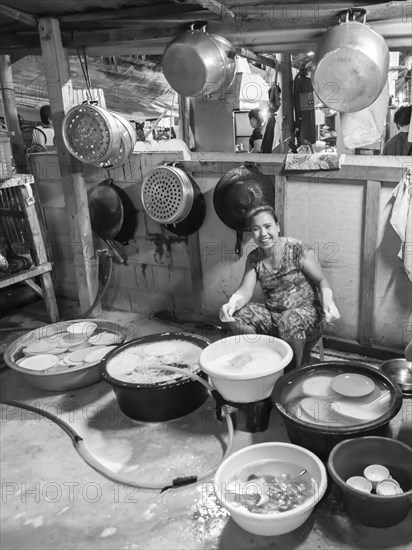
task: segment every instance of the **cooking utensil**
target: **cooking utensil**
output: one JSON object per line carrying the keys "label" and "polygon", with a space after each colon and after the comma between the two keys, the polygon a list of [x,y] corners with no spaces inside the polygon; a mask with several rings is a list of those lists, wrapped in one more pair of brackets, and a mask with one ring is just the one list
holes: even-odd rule
{"label": "cooking utensil", "polygon": [[[137,383],[121,380],[110,374],[110,363],[120,354],[126,350],[138,349],[141,345],[167,342],[171,343],[184,341],[199,347],[199,352],[208,345],[208,341],[191,334],[179,333],[163,333],[141,337],[119,346],[108,354],[101,362],[100,371],[101,376],[112,388],[121,411],[130,418],[146,422],[156,422],[174,419],[186,415],[200,407],[208,396],[208,391],[201,383],[188,377],[180,376],[156,383]],[[204,376],[197,368],[193,374]],[[161,358],[159,358],[159,368],[161,369]]]}
{"label": "cooking utensil", "polygon": [[[356,112],[366,108],[374,102],[381,93],[388,77],[389,59],[389,49],[383,37],[365,24],[366,20],[366,10],[358,8],[341,11],[338,15],[339,24],[326,32],[319,41],[312,63],[312,80],[315,92],[319,98],[324,104],[338,112]],[[363,15],[363,23],[358,22],[355,18],[356,13]],[[345,22],[341,21],[345,16]]]}
{"label": "cooking utensil", "polygon": [[167,45],[162,57],[161,65],[165,78],[173,89],[183,96],[196,98],[217,96],[223,92],[234,80],[236,68],[235,59],[235,51],[233,47],[225,38],[199,30],[190,30],[179,35]]}
{"label": "cooking utensil", "polygon": [[[379,370],[361,363],[347,361],[325,362],[311,364],[291,371],[283,376],[276,382],[273,395],[275,407],[283,418],[289,438],[293,443],[308,448],[321,458],[326,459],[334,446],[344,439],[378,435],[382,436],[386,435],[390,421],[399,411],[402,405],[402,394],[399,386]],[[373,419],[362,419],[350,417],[347,422],[319,423],[307,420],[298,414],[299,408],[293,405],[300,403],[302,392],[301,388],[304,380],[312,376],[332,373],[341,374],[342,371],[347,373],[362,374],[373,380],[376,386],[384,393],[387,389],[390,393],[390,400]],[[368,406],[359,404],[359,398],[351,398],[354,407],[368,411]],[[333,411],[327,420],[334,418],[335,412]],[[323,406],[319,398],[319,413]],[[341,410],[336,408],[337,415],[341,416]],[[379,407],[371,406],[372,410]]]}
{"label": "cooking utensil", "polygon": [[112,239],[126,245],[130,239],[133,238],[137,223],[137,211],[127,193],[114,183],[112,178],[107,178],[91,191],[88,198],[91,224],[93,231],[110,245]]}
{"label": "cooking utensil", "polygon": [[115,119],[117,123],[121,137],[120,138],[120,144],[118,150],[114,152],[112,156],[104,162],[100,163],[99,166],[103,168],[114,168],[122,165],[128,159],[134,148],[137,139],[135,130],[127,119],[121,115],[110,110],[111,114]]}
{"label": "cooking utensil", "polygon": [[66,114],[63,121],[63,139],[66,147],[73,156],[83,163],[90,164],[100,165],[118,155],[121,141],[121,135],[116,118],[107,110],[96,105],[88,104],[83,104],[72,107]]}
{"label": "cooking utensil", "polygon": [[124,218],[124,209],[119,195],[112,185],[113,180],[106,180],[89,194],[88,200],[91,226],[93,231],[103,239],[110,239],[118,234],[123,224]]}
{"label": "cooking utensil", "polygon": [[213,203],[216,213],[222,222],[232,229],[236,230],[237,237],[235,251],[240,256],[243,232],[249,229],[246,214],[247,210],[255,205],[268,204],[273,207],[275,198],[274,188],[270,178],[262,174],[256,164],[246,162],[238,167],[230,170],[220,178],[214,190],[213,197]]}
{"label": "cooking utensil", "polygon": [[409,395],[412,391],[412,362],[402,358],[392,359],[384,362],[380,365],[380,369],[382,373],[389,377],[392,381],[399,385],[402,391],[405,395]]}
{"label": "cooking utensil", "polygon": [[176,163],[172,166],[168,165],[157,167],[148,173],[143,182],[141,194],[142,202],[147,215],[160,224],[164,224],[169,231],[177,234],[188,235],[198,230],[203,222],[205,215],[205,204],[204,197],[193,178]]}

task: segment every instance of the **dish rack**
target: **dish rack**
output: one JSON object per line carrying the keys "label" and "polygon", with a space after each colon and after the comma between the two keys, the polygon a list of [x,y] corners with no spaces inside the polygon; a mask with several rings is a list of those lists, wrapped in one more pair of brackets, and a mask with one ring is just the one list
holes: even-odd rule
{"label": "dish rack", "polygon": [[[58,321],[59,317],[51,273],[52,269],[52,264],[48,259],[44,238],[46,233],[40,208],[36,208],[39,203],[35,196],[36,191],[32,189],[34,178],[32,174],[18,174],[0,182],[0,254],[7,260],[0,271],[0,289],[23,281],[44,299],[51,323]],[[37,276],[40,280],[40,285],[36,281]]]}

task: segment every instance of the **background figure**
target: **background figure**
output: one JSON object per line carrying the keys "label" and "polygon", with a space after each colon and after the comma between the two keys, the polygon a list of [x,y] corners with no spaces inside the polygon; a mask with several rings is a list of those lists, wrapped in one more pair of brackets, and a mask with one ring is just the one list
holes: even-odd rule
{"label": "background figure", "polygon": [[[41,125],[38,126],[42,131],[46,139],[45,143],[39,143],[46,147],[54,147],[54,141],[55,133],[53,128],[51,108],[49,104],[45,104],[40,109],[40,113]],[[35,131],[33,134],[33,141],[36,142]]]}
{"label": "background figure", "polygon": [[407,106],[402,106],[395,112],[393,120],[399,132],[385,143],[382,152],[383,155],[406,155],[412,156],[412,143],[408,142],[408,135],[411,119],[412,105]]}
{"label": "background figure", "polygon": [[281,104],[281,90],[278,84],[275,83],[270,89],[268,93],[269,97],[269,117],[264,128],[263,137],[261,145],[261,153],[272,153],[276,146],[275,139],[276,114]]}
{"label": "background figure", "polygon": [[145,122],[135,122],[135,127],[137,139],[137,141],[145,141],[145,135],[144,130]]}
{"label": "background figure", "polygon": [[261,145],[263,136],[262,133],[264,118],[262,113],[260,109],[256,108],[249,111],[248,115],[250,124],[253,129],[252,133],[249,140],[249,152],[257,153],[261,152]]}

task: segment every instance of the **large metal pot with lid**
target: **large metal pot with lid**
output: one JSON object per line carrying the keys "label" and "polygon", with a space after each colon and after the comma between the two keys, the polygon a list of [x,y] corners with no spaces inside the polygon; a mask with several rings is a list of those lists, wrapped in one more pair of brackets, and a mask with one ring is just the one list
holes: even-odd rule
{"label": "large metal pot with lid", "polygon": [[216,96],[230,86],[234,79],[236,69],[234,48],[225,38],[199,30],[190,30],[181,34],[169,43],[163,54],[161,64],[164,75],[172,88],[183,96],[196,98]]}
{"label": "large metal pot with lid", "polygon": [[[357,8],[343,11],[338,14],[339,24],[326,32],[318,43],[312,63],[312,81],[315,92],[319,98],[324,104],[338,112],[356,112],[366,108],[374,102],[381,93],[388,78],[389,58],[389,49],[383,37],[365,24],[366,10]],[[364,19],[362,23],[356,20],[356,13],[363,15]]]}

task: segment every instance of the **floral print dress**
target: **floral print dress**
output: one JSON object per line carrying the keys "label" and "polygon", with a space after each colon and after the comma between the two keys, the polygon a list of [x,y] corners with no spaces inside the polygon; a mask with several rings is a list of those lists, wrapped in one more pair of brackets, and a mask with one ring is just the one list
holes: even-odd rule
{"label": "floral print dress", "polygon": [[234,314],[236,321],[254,328],[258,334],[264,334],[293,339],[304,339],[321,333],[324,320],[323,310],[317,297],[315,284],[311,280],[302,270],[302,262],[305,252],[311,248],[301,241],[288,237],[286,241],[281,262],[278,269],[268,269],[263,262],[263,252],[259,247],[249,254],[247,259],[253,266],[264,295],[264,304],[250,302]]}

